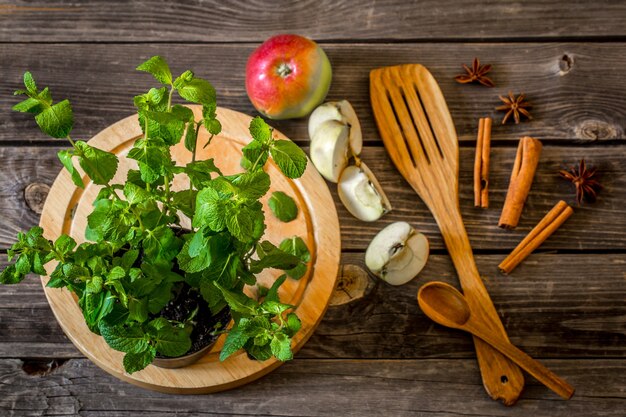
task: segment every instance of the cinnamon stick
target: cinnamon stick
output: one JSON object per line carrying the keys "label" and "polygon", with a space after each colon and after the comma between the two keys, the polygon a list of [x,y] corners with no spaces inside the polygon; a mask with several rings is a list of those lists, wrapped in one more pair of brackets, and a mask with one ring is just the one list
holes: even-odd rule
{"label": "cinnamon stick", "polygon": [[573,214],[573,210],[568,204],[563,201],[559,201],[504,260],[500,263],[499,268],[502,273],[508,274],[514,269],[536,249],[550,236]]}
{"label": "cinnamon stick", "polygon": [[527,136],[521,138],[512,172],[506,199],[504,204],[499,222],[499,226],[506,229],[514,229],[518,224],[521,213],[531,187],[535,172],[539,161],[542,145],[539,140]]}
{"label": "cinnamon stick", "polygon": [[474,201],[475,207],[488,208],[488,185],[490,145],[492,120],[491,118],[480,118],[479,123],[475,157],[474,174]]}

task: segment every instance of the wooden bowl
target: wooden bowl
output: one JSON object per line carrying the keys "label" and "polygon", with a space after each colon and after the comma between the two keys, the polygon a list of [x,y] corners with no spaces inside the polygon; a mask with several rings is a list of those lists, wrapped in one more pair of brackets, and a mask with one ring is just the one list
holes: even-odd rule
{"label": "wooden bowl", "polygon": [[[282,301],[296,306],[295,311],[302,321],[302,328],[293,339],[292,347],[294,352],[301,348],[312,334],[324,314],[336,284],[341,252],[339,223],[334,202],[325,182],[310,162],[303,176],[295,181],[283,176],[273,162],[268,162],[266,169],[272,180],[270,192],[263,199],[267,227],[264,238],[277,245],[285,238],[297,235],[304,239],[312,254],[307,275],[297,281],[289,279],[282,285],[279,294]],[[224,335],[209,353],[193,365],[178,369],[167,369],[150,366],[131,375],[124,371],[122,363],[123,353],[111,349],[101,337],[89,331],[77,304],[70,291],[44,287],[49,277],[41,277],[45,293],[54,314],[65,333],[78,349],[98,366],[118,378],[143,387],[163,392],[192,394],[213,392],[233,388],[257,379],[279,366],[282,362],[272,359],[262,362],[250,360],[245,352],[238,352],[223,362],[218,361]],[[63,233],[73,236],[79,243],[83,241],[87,217],[100,187],[92,183],[84,175],[85,189],[80,189],[73,184],[67,171],[63,169],[52,186],[42,213],[40,224],[44,229],[46,238],[55,239]],[[197,159],[213,158],[222,172],[230,174],[241,171],[239,164],[242,147],[250,141],[248,129],[251,116],[219,107],[217,114],[223,126],[222,132],[207,148],[199,150]],[[128,169],[135,168],[137,163],[124,157],[141,134],[136,114],[117,122],[96,135],[88,142],[94,146],[120,155],[120,166],[112,183],[123,183]],[[282,191],[293,197],[299,208],[297,219],[285,224],[275,218],[267,206],[267,200],[273,191]],[[191,156],[182,143],[172,148],[172,156],[179,165],[189,163]],[[267,270],[258,276],[259,282],[269,287],[281,271]],[[209,134],[201,128],[199,143],[205,144]],[[185,185],[185,178],[176,178],[174,189]],[[198,120],[201,116],[201,106],[192,106]],[[288,139],[279,132],[274,131],[275,138]]]}

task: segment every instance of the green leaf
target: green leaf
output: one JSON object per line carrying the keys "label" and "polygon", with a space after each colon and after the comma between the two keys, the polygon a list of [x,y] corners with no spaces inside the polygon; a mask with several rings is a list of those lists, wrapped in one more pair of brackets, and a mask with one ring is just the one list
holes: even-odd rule
{"label": "green leaf", "polygon": [[153,362],[156,355],[156,351],[153,347],[149,347],[149,348],[142,352],[138,353],[125,353],[123,360],[123,365],[126,372],[130,374],[140,371],[144,369]]}
{"label": "green leaf", "polygon": [[179,143],[185,129],[187,113],[183,109],[190,110],[178,105],[176,113],[164,111],[153,111],[145,110],[140,112],[139,119],[141,124],[144,125],[146,116],[148,119],[148,136],[150,139],[157,138],[161,139],[166,144],[170,146]]}
{"label": "green leaf", "polygon": [[216,166],[213,159],[208,159],[206,160],[196,161],[189,163],[184,167],[184,171],[189,177],[194,185],[199,188],[203,188],[202,186],[212,180],[211,174],[216,173],[222,175],[221,171]]}
{"label": "green leaf", "polygon": [[252,137],[255,141],[260,142],[266,144],[270,142],[272,138],[272,129],[261,117],[257,116],[252,119],[249,126],[249,130]]}
{"label": "green leaf", "polygon": [[180,251],[183,244],[182,240],[176,236],[173,230],[169,226],[165,225],[157,228],[151,231],[147,231],[148,235],[143,241],[144,256],[155,262],[162,261],[170,261],[174,259]]}
{"label": "green leaf", "polygon": [[150,141],[137,140],[133,148],[129,151],[128,158],[138,160],[142,180],[147,183],[154,183],[171,168],[172,164],[169,147],[163,146],[158,146],[152,138]]}
{"label": "green leaf", "polygon": [[284,274],[283,274],[277,278],[273,284],[271,288],[269,288],[266,295],[265,296],[265,301],[271,301],[280,302],[278,294],[278,290],[280,286],[284,283],[288,275]]}
{"label": "green leaf", "polygon": [[196,199],[196,211],[193,220],[193,226],[196,227],[208,226],[212,230],[216,232],[222,231],[226,228],[227,206],[230,196],[211,187],[207,187],[198,192]]}
{"label": "green leaf", "polygon": [[240,313],[245,316],[251,316],[256,313],[256,309],[257,303],[252,299],[247,296],[243,293],[239,292],[233,292],[226,289],[219,285],[218,283],[214,282],[213,285],[215,285],[222,293],[231,310]]}
{"label": "green leaf", "polygon": [[72,251],[77,245],[76,241],[71,237],[67,235],[63,234],[55,241],[54,246],[57,252],[61,253],[62,255],[66,255]]}
{"label": "green leaf", "polygon": [[243,156],[241,160],[241,166],[247,170],[252,171],[254,166],[254,170],[260,169],[264,166],[267,161],[269,154],[267,145],[261,143],[256,141],[249,142],[249,144],[242,148]]}
{"label": "green leaf", "polygon": [[267,313],[274,315],[279,315],[291,308],[293,308],[293,306],[287,304],[283,304],[279,302],[269,300],[265,300],[260,306],[261,310]]}
{"label": "green leaf", "polygon": [[230,233],[241,242],[247,242],[253,239],[254,233],[254,224],[253,219],[255,214],[253,209],[244,205],[233,207],[233,209],[226,213],[226,225]]}
{"label": "green leaf", "polygon": [[289,222],[293,220],[297,217],[298,213],[298,208],[294,200],[289,196],[283,192],[279,191],[275,191],[272,195],[268,201],[268,205],[275,216],[280,220],[284,222]]}
{"label": "green leaf", "polygon": [[190,273],[199,272],[209,267],[211,263],[226,256],[226,251],[228,247],[228,238],[223,234],[212,235],[205,237],[201,230],[196,233],[192,239],[185,242],[177,257],[180,268],[186,272]]}
{"label": "green leaf", "polygon": [[109,346],[116,350],[127,353],[140,353],[146,350],[149,346],[144,332],[138,324],[111,326],[102,320],[99,324],[99,329],[101,334]]}
{"label": "green leaf", "polygon": [[257,171],[255,172],[238,174],[231,182],[237,187],[237,196],[240,198],[252,200],[258,200],[267,193],[270,187],[270,178],[268,174],[263,171]]}
{"label": "green leaf", "polygon": [[165,59],[159,56],[154,56],[149,59],[143,63],[139,65],[136,69],[140,71],[144,71],[149,73],[153,75],[160,83],[167,85],[172,85],[172,75],[169,67]]}
{"label": "green leaf", "polygon": [[294,268],[301,261],[298,257],[283,251],[275,246],[270,241],[263,241],[257,245],[257,255],[259,256],[259,260],[252,260],[250,266],[250,271],[256,274],[267,268],[288,269]]}
{"label": "green leaf", "polygon": [[287,327],[291,336],[295,334],[300,330],[301,326],[301,321],[295,313],[289,313],[287,316]]}
{"label": "green leaf", "polygon": [[73,127],[73,113],[69,100],[64,100],[47,108],[46,108],[35,116],[35,120],[42,131],[52,137],[57,138],[67,138]]}
{"label": "green leaf", "polygon": [[134,320],[141,323],[145,322],[148,318],[148,299],[144,297],[140,298],[129,297],[128,300],[129,320]]}
{"label": "green leaf", "polygon": [[86,292],[90,293],[97,294],[101,292],[103,288],[103,280],[101,276],[94,276],[87,282],[86,287]]}
{"label": "green leaf", "polygon": [[124,186],[123,192],[125,197],[129,204],[133,205],[142,203],[150,199],[151,195],[146,190],[139,186],[133,183],[127,182]]}
{"label": "green leaf", "polygon": [[25,85],[27,92],[31,95],[36,95],[37,93],[37,87],[34,79],[32,75],[29,71],[26,71],[23,76],[24,85]]}
{"label": "green leaf", "polygon": [[191,71],[186,71],[174,81],[174,86],[182,98],[191,102],[206,105],[213,105],[216,101],[216,95],[214,87],[207,81],[199,78],[195,78]]}
{"label": "green leaf", "polygon": [[40,100],[30,97],[14,105],[11,110],[24,113],[30,113],[37,114],[41,112],[42,105]]}
{"label": "green leaf", "polygon": [[298,257],[300,261],[298,265],[293,268],[286,271],[288,276],[296,280],[301,278],[307,272],[307,264],[311,258],[310,253],[304,241],[300,237],[294,236],[290,238],[284,239],[279,246],[280,249],[287,253],[289,253]]}
{"label": "green leaf", "polygon": [[196,125],[193,121],[187,124],[187,125],[184,143],[186,149],[191,152],[195,152],[197,145],[197,140],[198,132],[196,129]]}
{"label": "green leaf", "polygon": [[25,275],[17,272],[15,265],[10,265],[4,269],[0,275],[0,283],[5,284],[15,284],[20,282],[24,279]]}
{"label": "green leaf", "polygon": [[154,338],[156,350],[162,355],[172,357],[180,356],[186,353],[191,347],[191,340],[189,335],[183,328],[171,326],[171,323],[166,320],[160,320],[151,325],[158,330]]}
{"label": "green leaf", "polygon": [[274,336],[270,344],[272,353],[277,359],[281,361],[285,361],[293,359],[293,355],[291,349],[291,339],[283,333],[278,333],[274,335]]}
{"label": "green leaf", "polygon": [[197,191],[192,189],[186,189],[180,191],[174,192],[172,196],[172,203],[176,209],[182,211],[188,218],[193,218],[195,211],[195,203],[197,196]]}
{"label": "green leaf", "polygon": [[294,179],[302,176],[307,166],[307,155],[295,144],[288,140],[276,140],[273,144],[270,151],[272,157],[274,161],[278,166],[283,174],[289,178]]}
{"label": "green leaf", "polygon": [[81,167],[94,183],[100,185],[106,185],[113,177],[117,170],[119,160],[115,154],[98,149],[82,141],[77,141],[75,144],[80,165]]}
{"label": "green leaf", "polygon": [[220,362],[225,360],[234,353],[241,349],[245,345],[249,338],[245,330],[245,324],[248,319],[242,318],[239,323],[232,328],[229,332],[220,353]]}
{"label": "green leaf", "polygon": [[82,177],[73,165],[72,160],[73,153],[68,150],[62,150],[57,153],[58,157],[61,162],[68,171],[74,184],[80,188],[84,188]]}

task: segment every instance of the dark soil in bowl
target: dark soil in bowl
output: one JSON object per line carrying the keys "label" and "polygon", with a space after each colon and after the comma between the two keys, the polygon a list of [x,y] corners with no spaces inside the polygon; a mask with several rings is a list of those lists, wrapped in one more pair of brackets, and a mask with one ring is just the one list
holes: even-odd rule
{"label": "dark soil in bowl", "polygon": [[[194,353],[215,342],[219,336],[221,330],[225,329],[231,319],[230,308],[226,305],[221,311],[214,315],[200,294],[185,283],[183,283],[176,295],[158,315],[170,320],[181,321],[185,321],[197,308],[197,311],[193,319],[194,327],[191,335],[192,347],[184,356]],[[158,358],[168,358],[168,357],[157,355]]]}

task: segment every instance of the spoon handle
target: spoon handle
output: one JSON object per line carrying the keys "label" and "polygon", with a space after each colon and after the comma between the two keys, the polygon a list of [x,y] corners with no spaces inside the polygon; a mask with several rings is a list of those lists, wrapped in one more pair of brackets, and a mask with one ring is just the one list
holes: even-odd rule
{"label": "spoon handle", "polygon": [[505,342],[500,338],[495,337],[480,329],[473,326],[468,326],[471,333],[483,340],[509,358],[519,366],[530,374],[543,384],[565,399],[569,399],[574,393],[575,388],[537,361],[510,343]]}

